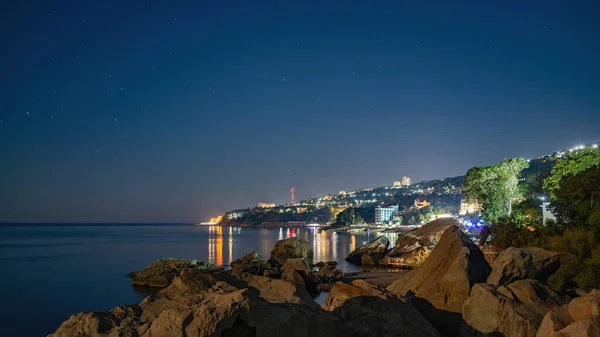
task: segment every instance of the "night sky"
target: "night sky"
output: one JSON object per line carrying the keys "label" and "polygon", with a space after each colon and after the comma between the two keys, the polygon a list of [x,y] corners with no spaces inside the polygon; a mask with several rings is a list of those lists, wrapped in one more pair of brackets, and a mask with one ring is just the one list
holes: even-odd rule
{"label": "night sky", "polygon": [[578,144],[600,141],[600,2],[596,0],[498,1],[324,1],[112,1],[7,0],[0,3],[0,221],[197,222],[234,208],[253,207],[258,201],[288,203],[290,187],[295,187],[297,200],[354,188],[388,185],[408,174],[414,181],[461,175],[471,166],[492,164],[508,156],[534,157]]}

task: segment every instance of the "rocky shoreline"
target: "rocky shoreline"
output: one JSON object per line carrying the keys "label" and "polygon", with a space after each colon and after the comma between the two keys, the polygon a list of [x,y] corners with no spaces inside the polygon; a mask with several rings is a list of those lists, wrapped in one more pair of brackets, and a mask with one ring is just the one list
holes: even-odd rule
{"label": "rocky shoreline", "polygon": [[[59,327],[52,337],[95,336],[219,336],[227,337],[270,336],[300,337],[305,336],[462,336],[547,337],[600,336],[600,291],[595,290],[584,296],[573,299],[549,288],[544,282],[560,265],[559,254],[537,248],[508,248],[492,260],[453,223],[435,223],[416,235],[401,239],[400,245],[414,246],[434,237],[436,242],[423,262],[410,272],[396,273],[379,271],[345,274],[332,262],[312,262],[313,252],[308,242],[295,238],[278,241],[267,260],[254,251],[233,262],[230,270],[224,270],[208,263],[178,259],[160,259],[145,269],[131,274],[133,284],[162,289],[143,300],[140,304],[119,306],[107,312],[90,312],[73,315]],[[380,264],[391,250],[389,244],[378,238],[349,255],[348,259],[368,265]],[[330,291],[321,307],[312,298],[322,290]]]}

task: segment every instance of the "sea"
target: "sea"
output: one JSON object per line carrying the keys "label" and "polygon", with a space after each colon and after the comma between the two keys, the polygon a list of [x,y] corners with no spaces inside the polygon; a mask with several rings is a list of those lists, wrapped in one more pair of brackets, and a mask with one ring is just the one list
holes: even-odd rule
{"label": "sea", "polygon": [[[209,261],[227,268],[232,261],[252,251],[257,251],[267,258],[276,241],[295,236],[308,241],[313,247],[315,261],[338,261],[338,267],[347,272],[359,271],[360,267],[347,263],[344,259],[351,251],[375,238],[376,233],[364,232],[350,234],[320,231],[316,228],[260,228],[205,226],[190,224],[0,224],[0,325],[3,336],[20,337],[45,336],[54,332],[69,316],[82,311],[98,311],[109,310],[120,304],[137,304],[149,295],[144,289],[133,287],[127,273],[142,269],[161,257],[174,257]],[[394,242],[395,234],[389,234],[389,239]]]}

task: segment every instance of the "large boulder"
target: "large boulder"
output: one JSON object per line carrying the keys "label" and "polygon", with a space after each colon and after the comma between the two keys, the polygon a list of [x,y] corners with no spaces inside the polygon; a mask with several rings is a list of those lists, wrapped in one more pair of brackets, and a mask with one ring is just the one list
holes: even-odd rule
{"label": "large boulder", "polygon": [[223,271],[223,268],[208,262],[175,258],[161,258],[146,268],[140,271],[131,272],[129,275],[132,279],[133,285],[160,288],[164,288],[168,286],[177,275],[179,275],[182,270],[190,268],[200,270],[206,273],[214,273]]}
{"label": "large boulder", "polygon": [[460,333],[462,305],[468,297],[472,286],[477,283],[485,282],[490,272],[490,267],[479,248],[456,226],[452,226],[445,231],[429,257],[423,265],[411,271],[406,276],[395,281],[387,288],[390,292],[404,296],[435,326],[437,330],[445,336],[458,336]]}
{"label": "large boulder", "polygon": [[311,268],[304,259],[296,258],[288,258],[283,265],[282,270],[281,279],[305,288],[311,295],[318,295],[317,286],[320,282],[319,276],[313,273]]}
{"label": "large boulder", "polygon": [[535,280],[528,279],[517,281],[508,285],[497,287],[493,285],[481,283],[473,286],[470,297],[464,302],[462,315],[463,321],[461,336],[466,337],[501,336],[508,337],[534,337],[545,315],[551,310],[568,302],[568,298],[554,291]]}
{"label": "large boulder", "polygon": [[324,282],[330,282],[334,280],[338,280],[340,278],[344,276],[344,272],[334,266],[325,265],[318,269],[317,276]]}
{"label": "large boulder", "polygon": [[555,308],[546,314],[537,332],[536,337],[600,337],[600,290],[594,290],[587,295],[573,299],[572,301],[565,305]]}
{"label": "large boulder", "polygon": [[356,264],[360,264],[375,265],[379,263],[379,262],[388,251],[389,241],[385,236],[381,236],[370,242],[365,245],[358,248],[353,251],[346,257],[346,261]]}
{"label": "large boulder", "polygon": [[313,262],[313,250],[311,246],[307,241],[300,239],[296,237],[292,237],[287,239],[281,240],[276,243],[271,252],[271,258],[276,259],[282,264],[289,258],[304,258],[309,264]]}
{"label": "large boulder", "polygon": [[454,218],[441,218],[430,222],[420,227],[407,232],[403,234],[398,235],[395,246],[387,253],[380,264],[394,266],[398,265],[405,266],[419,266],[425,261],[431,252],[431,247],[435,246],[440,239],[445,230],[454,225],[458,226],[460,225]]}
{"label": "large boulder", "polygon": [[501,252],[492,264],[492,272],[488,278],[487,283],[498,285],[508,284],[518,280],[527,279],[536,279],[545,282],[560,266],[560,254],[540,248],[518,248],[510,247]]}
{"label": "large boulder", "polygon": [[336,314],[344,320],[344,326],[353,331],[356,336],[435,336],[441,336],[438,332],[419,312],[410,305],[403,302],[383,289],[361,280],[356,280],[349,284],[338,282],[334,285],[324,303],[323,308]]}

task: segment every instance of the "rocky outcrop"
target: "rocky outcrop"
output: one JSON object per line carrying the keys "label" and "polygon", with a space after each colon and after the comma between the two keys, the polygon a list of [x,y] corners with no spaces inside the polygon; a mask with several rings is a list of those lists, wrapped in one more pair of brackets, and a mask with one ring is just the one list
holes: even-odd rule
{"label": "rocky outcrop", "polygon": [[353,251],[346,257],[346,261],[356,264],[376,265],[383,257],[387,253],[389,245],[389,240],[385,236],[381,236],[370,242],[365,245],[358,248]]}
{"label": "rocky outcrop", "polygon": [[244,278],[240,280],[235,279],[229,272],[207,274],[192,268],[182,270],[169,286],[154,295],[149,296],[138,306],[128,306],[118,307],[108,312],[82,313],[73,316],[62,324],[52,337],[88,336],[92,337],[107,336],[246,336],[281,336],[292,337],[315,336],[327,337],[338,336],[353,336],[351,332],[344,329],[342,320],[334,314],[325,311],[316,304],[304,289],[299,289],[287,282],[246,273],[242,274]]}
{"label": "rocky outcrop", "polygon": [[387,253],[381,262],[382,265],[399,266],[408,266],[413,267],[421,265],[427,258],[431,252],[430,247],[435,246],[440,239],[445,230],[452,226],[459,224],[454,218],[442,218],[430,222],[418,228],[412,230],[403,234],[398,235],[395,246]]}
{"label": "rocky outcrop", "polygon": [[203,271],[205,273],[214,273],[222,271],[224,269],[211,263],[194,260],[190,260],[175,258],[161,258],[146,268],[140,271],[131,272],[129,275],[132,279],[133,285],[160,288],[167,287],[173,280],[176,276],[180,274],[182,270],[191,268]]}
{"label": "rocky outcrop", "polygon": [[282,264],[289,258],[302,258],[306,260],[309,264],[313,262],[313,251],[311,245],[306,241],[295,237],[290,238],[278,241],[271,251],[271,258],[276,259]]}
{"label": "rocky outcrop", "polygon": [[296,258],[288,258],[283,265],[282,270],[281,279],[292,283],[300,287],[304,287],[311,295],[318,295],[317,285],[320,281],[319,277],[313,273],[311,268],[304,259]]}
{"label": "rocky outcrop", "polygon": [[[320,261],[313,265],[317,267],[332,266],[336,266],[338,265],[337,261],[331,261],[323,262],[325,261]],[[313,266],[312,264],[311,266]]]}
{"label": "rocky outcrop", "polygon": [[536,337],[596,337],[600,336],[600,290],[594,290],[585,296],[579,297],[574,299],[566,305],[555,308],[546,314],[537,332]]}
{"label": "rocky outcrop", "polygon": [[400,300],[383,289],[361,280],[356,280],[349,284],[337,282],[331,290],[323,305],[324,309],[335,313],[342,318],[345,327],[352,331],[358,336],[440,336],[437,330],[415,309],[410,305]]}
{"label": "rocky outcrop", "polygon": [[518,280],[529,279],[536,279],[545,282],[560,266],[560,254],[540,248],[518,248],[510,247],[501,252],[492,264],[492,271],[486,283],[497,285],[508,284]]}
{"label": "rocky outcrop", "polygon": [[462,312],[463,322],[461,336],[466,337],[494,336],[515,337],[531,337],[535,336],[544,316],[551,310],[568,302],[568,298],[552,290],[536,280],[527,279],[517,281],[508,285],[497,287],[493,285],[481,283],[473,286],[470,297],[465,301]]}
{"label": "rocky outcrop", "polygon": [[407,297],[414,306],[445,336],[458,336],[460,333],[462,305],[468,297],[472,286],[476,283],[485,282],[490,272],[490,267],[479,248],[456,226],[450,226],[443,234],[429,257],[423,265],[413,270],[406,276],[394,282],[387,288],[390,292]]}
{"label": "rocky outcrop", "polygon": [[123,328],[130,327],[134,332],[138,324],[141,313],[141,309],[136,305],[131,305],[127,306],[119,306],[109,311],[103,312],[84,312],[71,316],[67,321],[63,322],[54,334],[49,335],[49,337],[63,337],[86,336],[120,336],[119,331]]}
{"label": "rocky outcrop", "polygon": [[278,260],[274,259],[264,260],[261,255],[257,252],[252,252],[234,261],[230,264],[231,268],[231,272],[236,275],[239,275],[243,273],[248,273],[256,275],[261,275],[273,277],[278,277],[281,273],[280,269],[281,265]]}

